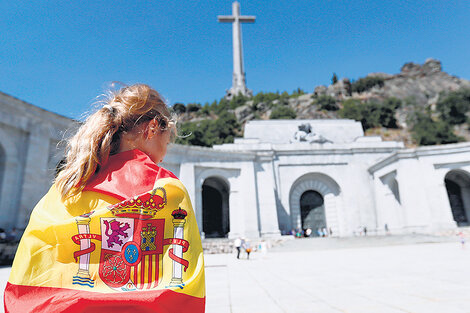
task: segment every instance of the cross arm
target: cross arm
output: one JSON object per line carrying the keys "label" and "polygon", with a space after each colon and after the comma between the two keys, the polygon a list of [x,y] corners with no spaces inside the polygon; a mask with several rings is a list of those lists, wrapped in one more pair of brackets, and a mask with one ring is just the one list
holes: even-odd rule
{"label": "cross arm", "polygon": [[254,23],[255,21],[255,16],[240,16],[239,19],[240,22],[247,23]]}
{"label": "cross arm", "polygon": [[218,16],[218,22],[222,22],[231,23],[235,21],[235,17],[233,16]]}

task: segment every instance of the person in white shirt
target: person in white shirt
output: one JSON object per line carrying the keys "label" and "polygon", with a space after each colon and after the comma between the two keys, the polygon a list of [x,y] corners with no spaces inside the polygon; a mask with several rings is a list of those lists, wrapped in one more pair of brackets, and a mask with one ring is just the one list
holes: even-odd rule
{"label": "person in white shirt", "polygon": [[241,246],[242,242],[240,237],[239,237],[235,239],[234,244],[234,245],[237,250],[237,258],[238,260],[240,256]]}

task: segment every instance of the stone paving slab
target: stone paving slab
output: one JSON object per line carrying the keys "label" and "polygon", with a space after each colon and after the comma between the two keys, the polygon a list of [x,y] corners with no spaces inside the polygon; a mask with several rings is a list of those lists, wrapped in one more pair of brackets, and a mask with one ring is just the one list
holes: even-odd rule
{"label": "stone paving slab", "polygon": [[[206,255],[207,313],[275,313],[279,312],[314,313],[335,313],[339,312],[356,313],[396,313],[400,312],[417,313],[470,313],[470,246],[463,249],[457,241],[430,243],[416,242],[410,239],[411,244],[377,246],[368,244],[358,244],[351,248],[344,248],[342,243],[334,247],[334,241],[330,241],[329,249],[321,249],[328,241],[321,239],[301,239],[272,250],[265,254],[258,252],[252,253],[249,260],[242,254],[243,259],[237,260],[234,254]],[[0,268],[0,294],[3,300],[3,292],[10,269]]]}

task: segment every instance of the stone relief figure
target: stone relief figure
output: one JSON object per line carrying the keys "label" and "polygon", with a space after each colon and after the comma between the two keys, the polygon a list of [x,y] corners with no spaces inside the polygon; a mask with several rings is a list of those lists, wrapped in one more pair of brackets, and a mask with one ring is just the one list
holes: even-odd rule
{"label": "stone relief figure", "polygon": [[294,139],[290,141],[293,142],[298,142],[319,143],[324,143],[328,142],[331,143],[333,142],[329,140],[320,134],[314,132],[312,127],[310,123],[305,123],[298,126],[298,131],[296,131],[294,135]]}

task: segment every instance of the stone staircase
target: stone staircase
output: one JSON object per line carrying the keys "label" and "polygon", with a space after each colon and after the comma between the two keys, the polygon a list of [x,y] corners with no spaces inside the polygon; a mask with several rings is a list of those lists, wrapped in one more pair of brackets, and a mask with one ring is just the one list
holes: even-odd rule
{"label": "stone staircase", "polygon": [[[210,239],[203,239],[202,244],[203,250],[205,254],[221,254],[232,253],[236,250],[234,246],[234,240],[225,238],[212,238]],[[294,238],[291,236],[282,236],[284,237],[262,239],[258,238],[254,239],[248,239],[253,252],[258,251],[262,245],[266,245],[266,248],[269,249],[275,246],[277,246],[288,240],[292,240]]]}
{"label": "stone staircase", "polygon": [[470,227],[468,226],[464,227],[459,227],[455,229],[446,230],[437,232],[434,234],[437,236],[449,237],[456,236],[461,232],[464,234],[464,237],[469,238],[470,238]]}

